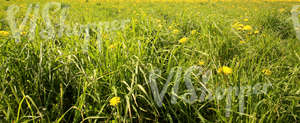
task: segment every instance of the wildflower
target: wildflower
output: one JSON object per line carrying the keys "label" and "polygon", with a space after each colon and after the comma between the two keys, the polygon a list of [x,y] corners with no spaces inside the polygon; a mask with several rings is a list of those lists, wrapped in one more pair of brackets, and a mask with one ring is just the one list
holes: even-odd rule
{"label": "wildflower", "polygon": [[229,75],[227,74],[232,74],[232,69],[228,67],[224,66],[223,66],[222,70],[224,74]]}
{"label": "wildflower", "polygon": [[113,44],[108,47],[109,49],[113,49],[117,47],[117,44]]}
{"label": "wildflower", "polygon": [[248,19],[244,19],[245,22],[248,22]]}
{"label": "wildflower", "polygon": [[184,37],[180,39],[179,42],[180,43],[186,43],[188,39],[185,37]]}
{"label": "wildflower", "polygon": [[202,66],[203,65],[206,63],[203,61],[199,61],[198,64]]}
{"label": "wildflower", "polygon": [[233,24],[232,27],[238,30],[243,30],[241,29],[245,26],[244,25],[239,23],[238,21],[237,23]]}
{"label": "wildflower", "polygon": [[109,100],[111,101],[109,101],[111,106],[117,106],[120,102],[120,97],[113,97],[113,98]]}
{"label": "wildflower", "polygon": [[179,33],[179,30],[175,29],[173,31],[174,35],[175,34]]}
{"label": "wildflower", "polygon": [[247,43],[245,42],[247,41],[242,40],[238,43],[243,44]]}
{"label": "wildflower", "polygon": [[196,30],[192,30],[191,33],[191,35],[194,35],[196,32]]}
{"label": "wildflower", "polygon": [[263,69],[262,71],[265,75],[269,75],[268,76],[272,74],[272,72],[268,69]]}
{"label": "wildflower", "polygon": [[219,68],[217,72],[220,73],[222,73],[226,75],[232,74],[232,69],[226,66],[221,66],[223,67]]}
{"label": "wildflower", "polygon": [[241,24],[238,24],[239,27],[243,27],[245,25]]}
{"label": "wildflower", "polygon": [[253,32],[256,34],[258,34],[260,32],[257,30]]}
{"label": "wildflower", "polygon": [[220,68],[218,68],[217,73],[222,73],[222,67]]}
{"label": "wildflower", "polygon": [[101,36],[105,39],[108,37],[108,34],[105,33]]}
{"label": "wildflower", "polygon": [[7,31],[0,31],[0,36],[7,37],[10,33]]}
{"label": "wildflower", "polygon": [[249,25],[247,25],[243,27],[244,32],[245,31],[249,31],[252,30],[252,27]]}
{"label": "wildflower", "polygon": [[158,19],[156,20],[158,24],[159,23],[162,21]]}
{"label": "wildflower", "polygon": [[26,35],[28,33],[24,31],[20,33],[22,34],[20,35]]}
{"label": "wildflower", "polygon": [[160,24],[157,26],[160,28],[162,28],[162,25]]}
{"label": "wildflower", "polygon": [[115,45],[111,45],[110,44],[109,49],[111,49],[115,48]]}

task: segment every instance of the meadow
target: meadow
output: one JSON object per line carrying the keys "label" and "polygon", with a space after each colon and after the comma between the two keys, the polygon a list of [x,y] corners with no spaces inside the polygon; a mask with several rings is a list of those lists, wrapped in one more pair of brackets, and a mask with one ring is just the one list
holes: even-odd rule
{"label": "meadow", "polygon": [[[48,16],[44,15],[46,5],[54,0],[0,0],[0,122],[16,123],[21,122],[86,122],[90,123],[103,122],[248,122],[272,122],[295,123],[300,121],[300,42],[297,38],[292,19],[291,9],[296,5],[300,5],[296,0],[283,1],[265,0],[233,0],[229,1],[205,0],[141,0],[135,1],[117,0],[113,1],[105,0],[56,0],[54,4],[60,8],[50,7]],[[28,11],[29,5],[33,6],[32,11]],[[100,29],[94,24],[101,24]],[[19,9],[11,9],[13,5]],[[9,10],[17,12],[9,14]],[[24,22],[24,26],[19,25]]]}

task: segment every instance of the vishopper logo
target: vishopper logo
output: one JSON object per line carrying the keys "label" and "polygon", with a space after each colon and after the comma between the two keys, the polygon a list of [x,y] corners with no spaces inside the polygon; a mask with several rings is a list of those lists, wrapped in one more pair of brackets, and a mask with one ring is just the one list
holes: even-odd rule
{"label": "vishopper logo", "polygon": [[300,5],[297,5],[293,7],[291,11],[293,24],[295,32],[296,32],[296,36],[299,41],[300,39],[300,29],[299,18],[300,10],[299,12]]}
{"label": "vishopper logo", "polygon": [[[269,87],[273,85],[270,83],[258,83],[253,86],[245,85],[247,86],[228,86],[224,87],[208,88],[209,81],[212,77],[212,71],[210,70],[205,71],[201,66],[191,66],[183,72],[182,67],[175,67],[170,70],[169,74],[165,83],[160,93],[158,88],[159,88],[157,84],[157,80],[163,76],[161,70],[156,69],[152,70],[149,76],[149,83],[152,91],[153,97],[156,103],[160,107],[162,107],[164,98],[170,85],[173,85],[171,92],[171,103],[176,105],[178,97],[184,102],[190,104],[197,102],[210,101],[215,100],[220,101],[225,99],[226,103],[226,108],[225,106],[226,113],[226,117],[230,117],[231,106],[233,102],[232,99],[237,97],[239,106],[239,112],[244,113],[245,96],[246,97],[253,95],[266,94]],[[183,80],[187,89],[188,89],[187,93],[182,95],[178,95],[179,87],[181,80]],[[193,82],[192,75],[193,77],[202,78],[202,81]],[[201,87],[195,88],[193,84],[197,83],[201,85]],[[201,93],[198,97],[196,92],[200,92]],[[182,76],[183,74],[183,78],[181,78]]]}
{"label": "vishopper logo", "polygon": [[[84,43],[82,47],[85,52],[88,48],[88,43],[91,39],[90,33],[95,33],[98,47],[101,52],[102,37],[104,32],[111,33],[118,30],[123,30],[130,21],[129,19],[120,20],[116,20],[109,22],[108,21],[102,22],[97,22],[85,24],[74,23],[74,22],[67,23],[68,14],[70,7],[67,5],[63,5],[60,3],[54,2],[50,2],[45,4],[41,9],[39,4],[30,4],[26,12],[25,16],[19,25],[17,24],[18,20],[16,17],[17,13],[20,11],[20,7],[15,5],[8,7],[7,13],[7,17],[6,19],[10,28],[12,33],[12,37],[14,38],[16,42],[20,42],[22,32],[29,32],[27,36],[29,40],[36,40],[36,32],[42,39],[47,40],[51,40],[65,36],[71,37],[72,36],[76,36],[83,37]],[[25,28],[28,22],[30,29],[26,31]],[[58,16],[51,17],[50,13],[53,13]],[[53,20],[59,21],[55,23]],[[41,12],[41,19],[40,17]]]}

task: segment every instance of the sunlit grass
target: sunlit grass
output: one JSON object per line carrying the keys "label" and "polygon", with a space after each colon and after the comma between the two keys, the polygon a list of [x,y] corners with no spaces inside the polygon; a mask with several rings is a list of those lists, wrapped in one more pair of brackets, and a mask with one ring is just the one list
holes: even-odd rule
{"label": "sunlit grass", "polygon": [[[11,35],[9,26],[6,20],[6,10],[10,5],[15,4],[21,7],[17,15],[19,24],[24,17],[29,3],[39,3],[42,8],[47,1],[21,0],[0,1],[0,76],[1,80],[0,89],[0,121],[17,122],[80,122],[119,121],[136,122],[140,121],[161,122],[266,122],[296,122],[300,120],[299,102],[300,90],[300,41],[296,39],[295,33],[290,16],[290,9],[298,2],[249,2],[235,1],[231,2],[213,1],[180,1],[174,0],[170,2],[146,1],[137,2],[133,1],[123,1],[113,2],[93,0],[61,0],[62,5],[70,7],[66,24],[77,23],[83,25],[96,22],[109,22],[116,20],[129,19],[130,21],[123,29],[109,32],[103,32],[101,37],[102,43],[100,52],[96,41],[97,35],[91,31],[87,52],[83,49],[85,42],[83,36],[65,36],[51,40],[45,40],[40,37],[39,32],[44,26],[44,20],[40,15],[37,27],[36,40],[30,41],[28,37],[30,27],[28,22],[20,42],[15,42]],[[176,105],[171,103],[171,90],[176,80],[171,80],[162,107],[156,106],[149,82],[149,76],[152,70],[156,68],[162,71],[161,76],[156,80],[161,91],[173,67],[183,67],[182,72],[194,65],[199,65],[205,70],[212,70],[212,76],[206,85],[214,94],[218,88],[253,86],[259,83],[271,83],[272,85],[266,93],[258,95],[250,95],[245,98],[245,107],[244,112],[239,112],[239,99],[234,95],[229,117],[225,117],[226,109],[226,99],[198,100],[190,105],[178,97]],[[192,76],[193,86],[197,89],[201,89],[202,77]],[[183,78],[178,93],[182,95],[187,92]],[[54,23],[58,22],[59,13],[51,13]],[[201,96],[201,91],[197,90],[197,95]]]}

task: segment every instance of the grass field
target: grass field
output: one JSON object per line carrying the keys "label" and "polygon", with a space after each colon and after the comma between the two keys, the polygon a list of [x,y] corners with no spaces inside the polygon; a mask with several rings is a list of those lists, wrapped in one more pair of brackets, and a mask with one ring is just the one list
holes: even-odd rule
{"label": "grass field", "polygon": [[[287,2],[255,0],[210,1],[184,0],[154,1],[144,0],[136,1],[62,0],[57,2],[61,9],[50,8],[48,17],[51,22],[55,35],[51,38],[42,37],[51,33],[51,29],[47,29],[47,21],[43,14],[45,6],[51,0],[0,0],[0,122],[127,122],[257,122],[272,122],[295,123],[300,121],[300,42],[297,38],[293,25],[291,10],[296,5],[300,5],[296,0]],[[161,105],[157,104],[154,82],[156,82],[159,92],[165,87],[165,95]],[[62,36],[57,36],[60,29],[61,15],[67,9],[64,25],[72,27],[62,31]],[[15,17],[16,29],[28,17],[28,21],[15,34],[8,17]],[[190,79],[197,97],[191,104],[188,100],[193,98],[187,83]],[[202,68],[204,72],[191,70],[190,77],[185,78],[187,71],[195,65]],[[13,4],[21,8],[13,15],[8,12]],[[85,28],[96,23],[101,23],[103,28]],[[267,88],[255,89],[258,84],[269,84]],[[26,14],[30,4],[37,8]],[[175,85],[179,86],[177,94],[173,93]],[[177,103],[172,102],[175,94],[177,98]],[[204,93],[206,89],[205,99],[200,98]],[[231,92],[231,86],[238,90]],[[19,41],[15,36],[20,33]],[[177,71],[176,77],[171,74]],[[211,99],[207,93],[211,92]],[[36,19],[36,25],[32,22]]]}

